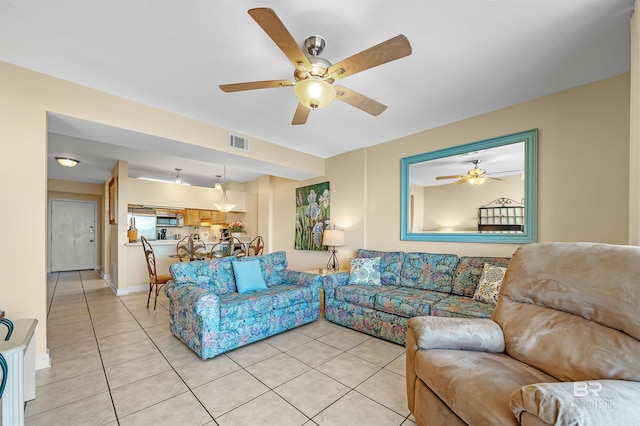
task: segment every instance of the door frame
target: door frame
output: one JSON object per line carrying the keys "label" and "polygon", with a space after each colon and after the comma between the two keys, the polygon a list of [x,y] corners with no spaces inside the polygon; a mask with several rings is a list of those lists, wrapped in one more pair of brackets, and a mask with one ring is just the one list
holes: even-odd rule
{"label": "door frame", "polygon": [[51,254],[52,240],[52,207],[53,201],[59,201],[76,202],[89,203],[94,205],[94,215],[93,220],[95,224],[95,240],[93,258],[93,269],[95,270],[99,269],[97,256],[98,252],[98,244],[100,244],[98,228],[99,230],[99,224],[97,223],[98,203],[94,200],[69,199],[67,198],[49,198],[48,201],[47,228],[47,274],[52,271],[52,258]]}

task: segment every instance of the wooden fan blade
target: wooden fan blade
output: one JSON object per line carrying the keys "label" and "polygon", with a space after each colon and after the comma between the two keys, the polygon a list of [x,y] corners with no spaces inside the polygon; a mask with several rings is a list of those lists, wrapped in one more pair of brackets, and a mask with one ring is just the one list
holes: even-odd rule
{"label": "wooden fan blade", "polygon": [[381,114],[387,107],[387,106],[359,93],[341,86],[335,86],[336,92],[336,99],[340,100],[374,116]]}
{"label": "wooden fan blade", "polygon": [[281,50],[297,69],[311,70],[311,65],[309,61],[302,50],[273,10],[269,8],[255,8],[248,11],[250,15]]}
{"label": "wooden fan blade", "polygon": [[436,180],[451,179],[459,179],[468,177],[465,175],[452,175],[450,176],[439,176],[435,178]]}
{"label": "wooden fan blade", "polygon": [[491,177],[489,176],[484,176],[482,177],[486,177],[486,178],[495,180],[504,181],[504,179]]}
{"label": "wooden fan blade", "polygon": [[301,125],[306,123],[308,117],[311,110],[305,106],[303,104],[299,103],[294,115],[291,125]]}
{"label": "wooden fan blade", "polygon": [[328,74],[335,79],[341,79],[373,67],[410,55],[412,51],[410,44],[406,36],[401,34],[377,45],[365,50],[339,62],[331,66],[328,70]]}
{"label": "wooden fan blade", "polygon": [[453,184],[458,185],[465,183],[468,179],[468,177],[463,177],[463,178],[458,180],[458,181],[453,182]]}
{"label": "wooden fan blade", "polygon": [[290,80],[271,80],[269,81],[263,81],[249,82],[230,84],[219,85],[220,89],[227,93],[232,92],[251,90],[257,89],[274,88],[292,86],[296,83]]}

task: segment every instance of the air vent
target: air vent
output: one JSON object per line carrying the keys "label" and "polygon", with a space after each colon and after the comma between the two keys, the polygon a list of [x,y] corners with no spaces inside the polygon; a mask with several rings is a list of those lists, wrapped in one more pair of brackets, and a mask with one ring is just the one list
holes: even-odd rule
{"label": "air vent", "polygon": [[246,151],[249,151],[249,139],[241,136],[232,134],[230,132],[229,137],[229,145],[230,147]]}

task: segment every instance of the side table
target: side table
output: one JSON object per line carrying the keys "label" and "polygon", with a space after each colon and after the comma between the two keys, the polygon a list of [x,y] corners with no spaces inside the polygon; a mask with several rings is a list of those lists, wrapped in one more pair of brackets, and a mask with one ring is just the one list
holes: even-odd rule
{"label": "side table", "polygon": [[35,399],[35,342],[34,332],[38,321],[34,319],[20,319],[13,321],[14,329],[10,339],[6,341],[0,339],[0,352],[6,360],[8,367],[7,385],[1,402],[2,412],[2,425],[23,425],[25,420],[24,413],[24,401]]}
{"label": "side table", "polygon": [[[332,270],[325,268],[318,268],[318,269],[303,271],[307,273],[317,274],[323,277],[337,273],[342,272],[349,272],[349,270],[347,269]],[[320,313],[322,318],[326,317],[325,316],[325,305],[324,284],[320,291]]]}

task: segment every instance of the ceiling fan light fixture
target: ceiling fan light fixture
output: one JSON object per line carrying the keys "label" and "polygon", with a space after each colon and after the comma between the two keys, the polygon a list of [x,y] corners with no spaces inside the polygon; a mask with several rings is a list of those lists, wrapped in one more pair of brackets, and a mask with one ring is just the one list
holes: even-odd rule
{"label": "ceiling fan light fixture", "polygon": [[480,185],[484,183],[487,179],[488,178],[484,175],[486,174],[486,170],[475,167],[474,169],[470,170],[469,169],[468,175],[472,177],[470,177],[466,181],[472,185]]}
{"label": "ceiling fan light fixture", "polygon": [[67,157],[55,157],[56,161],[62,166],[67,167],[75,167],[79,162],[79,160],[72,159]]}
{"label": "ceiling fan light fixture", "polygon": [[483,184],[486,180],[488,178],[479,176],[475,176],[470,178],[466,181],[472,185],[479,185]]}
{"label": "ceiling fan light fixture", "polygon": [[324,80],[312,77],[305,80],[298,81],[294,88],[294,92],[302,105],[311,109],[314,109],[326,107],[336,96],[336,89],[329,83]]}

